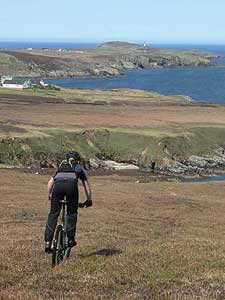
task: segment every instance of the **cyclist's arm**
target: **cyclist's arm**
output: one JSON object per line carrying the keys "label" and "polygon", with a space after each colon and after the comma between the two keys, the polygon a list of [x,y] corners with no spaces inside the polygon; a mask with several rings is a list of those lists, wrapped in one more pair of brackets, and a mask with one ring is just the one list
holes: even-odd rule
{"label": "cyclist's arm", "polygon": [[78,177],[82,182],[86,196],[86,197],[88,201],[92,201],[92,193],[89,181],[88,182],[88,178],[86,172],[82,166],[79,170]]}
{"label": "cyclist's arm", "polygon": [[48,195],[50,195],[53,187],[54,181],[53,177],[52,176],[48,182],[47,187]]}
{"label": "cyclist's arm", "polygon": [[87,200],[92,200],[92,193],[90,185],[91,184],[87,181],[89,180],[84,180],[86,181],[82,181],[82,182],[86,196]]}

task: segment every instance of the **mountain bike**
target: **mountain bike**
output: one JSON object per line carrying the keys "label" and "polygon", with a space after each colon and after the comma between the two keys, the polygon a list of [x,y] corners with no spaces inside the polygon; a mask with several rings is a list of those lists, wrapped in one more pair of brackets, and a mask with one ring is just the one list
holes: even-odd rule
{"label": "mountain bike", "polygon": [[[68,225],[67,210],[67,206],[68,202],[64,196],[64,199],[58,202],[62,203],[61,223],[57,226],[55,234],[55,237],[53,241],[52,252],[52,267],[54,267],[59,264],[65,259],[68,259],[70,255],[71,249],[71,248],[68,244],[68,240],[67,229]],[[80,203],[79,204],[79,208],[87,207],[87,200],[86,202]]]}

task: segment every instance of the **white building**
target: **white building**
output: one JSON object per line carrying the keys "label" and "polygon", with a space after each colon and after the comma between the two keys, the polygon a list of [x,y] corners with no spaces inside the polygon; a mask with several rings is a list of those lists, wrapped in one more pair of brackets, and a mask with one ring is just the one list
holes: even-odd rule
{"label": "white building", "polygon": [[2,85],[4,81],[7,80],[12,80],[13,78],[13,76],[9,75],[5,76],[1,76],[0,82]]}
{"label": "white building", "polygon": [[2,88],[6,88],[19,89],[23,89],[30,88],[31,86],[31,81],[26,79],[13,79],[11,80],[4,80],[2,84]]}

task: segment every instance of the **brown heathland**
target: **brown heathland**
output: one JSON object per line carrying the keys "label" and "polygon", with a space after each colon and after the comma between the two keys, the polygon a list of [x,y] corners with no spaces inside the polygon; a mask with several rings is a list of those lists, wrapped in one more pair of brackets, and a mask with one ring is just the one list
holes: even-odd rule
{"label": "brown heathland", "polygon": [[17,92],[17,94],[7,94],[2,90],[0,94],[0,108],[1,122],[17,125],[29,125],[49,127],[57,127],[70,128],[74,126],[82,128],[95,128],[104,127],[108,128],[119,127],[139,129],[153,129],[163,127],[167,128],[186,125],[191,126],[197,126],[225,124],[225,106],[202,103],[192,103],[178,96],[172,97],[160,95],[143,91],[121,90],[102,91],[80,90],[65,90],[58,92],[44,92],[44,94],[40,94],[33,92]]}
{"label": "brown heathland", "polygon": [[90,209],[80,210],[78,226],[78,245],[67,262],[52,270],[50,264],[50,258],[43,254],[43,233],[49,205],[46,196],[46,183],[49,176],[2,170],[0,174],[1,188],[1,205],[0,220],[1,224],[0,267],[0,300],[57,299],[114,299],[129,300],[150,299],[172,300],[195,299],[204,300],[225,298],[224,270],[225,266],[224,217],[225,204],[224,199],[225,188],[223,183],[182,184],[176,183],[136,183],[134,177],[107,176],[91,178],[95,201],[95,205]]}

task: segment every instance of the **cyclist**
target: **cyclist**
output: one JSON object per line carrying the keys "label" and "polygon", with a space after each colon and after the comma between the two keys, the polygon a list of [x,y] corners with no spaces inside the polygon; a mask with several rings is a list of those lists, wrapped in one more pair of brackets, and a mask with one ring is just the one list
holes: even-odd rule
{"label": "cyclist", "polygon": [[87,199],[84,206],[88,207],[92,206],[92,194],[89,182],[86,173],[84,169],[80,164],[81,160],[80,156],[78,152],[69,152],[66,156],[66,160],[62,161],[59,167],[55,173],[50,179],[48,183],[48,188],[49,198],[51,201],[51,207],[46,226],[45,233],[45,253],[51,253],[52,242],[55,230],[57,223],[58,216],[59,216],[62,204],[59,202],[66,196],[68,203],[68,244],[71,248],[76,245],[75,237],[76,231],[77,213],[79,197],[78,184],[78,178],[82,181],[84,189]]}

